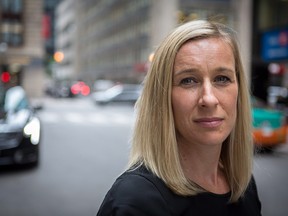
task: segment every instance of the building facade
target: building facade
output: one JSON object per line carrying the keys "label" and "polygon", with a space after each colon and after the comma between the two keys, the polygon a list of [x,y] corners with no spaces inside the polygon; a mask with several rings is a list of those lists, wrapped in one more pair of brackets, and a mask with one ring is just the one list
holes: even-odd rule
{"label": "building facade", "polygon": [[[1,29],[0,36],[0,51],[1,59],[0,57],[1,73],[8,72],[10,77],[6,85],[22,85],[26,90],[29,96],[35,97],[39,97],[42,95],[45,76],[42,63],[44,53],[42,35],[41,36],[42,24],[42,7],[43,3],[42,0],[37,1],[31,0],[2,0],[0,3],[0,25]],[[0,85],[4,85],[2,81]]]}
{"label": "building facade", "polygon": [[102,78],[120,80],[126,79],[127,81],[136,77],[141,73],[145,71],[145,62],[149,53],[149,13],[151,6],[149,0],[141,0],[137,1],[129,0],[123,0],[119,1],[115,0],[102,1],[95,2],[89,1],[83,6],[81,23],[79,31],[86,33],[80,38],[79,51],[84,55],[79,55],[81,62],[79,66],[79,70],[84,69],[84,79],[95,80],[93,79]]}
{"label": "building facade", "polygon": [[252,59],[251,57],[252,62],[251,66],[252,70],[251,76],[252,82],[252,91],[254,95],[268,102],[271,106],[275,106],[277,102],[277,98],[282,97],[285,101],[285,106],[288,106],[288,95],[287,91],[288,87],[288,18],[287,14],[288,8],[288,1],[282,0],[253,0],[253,14],[255,14],[253,21],[253,34],[252,42],[253,40]]}
{"label": "building facade", "polygon": [[[56,78],[63,79],[81,79],[91,84],[97,79],[110,79],[123,82],[141,82],[147,71],[148,56],[153,52],[162,39],[174,28],[179,24],[190,20],[199,19],[206,19],[212,17],[234,28],[239,31],[240,41],[245,47],[245,60],[250,57],[251,44],[250,27],[251,17],[250,13],[251,4],[251,0],[201,0],[159,0],[155,1],[149,0],[101,0],[97,1],[87,0],[80,1],[74,0],[63,0],[58,7],[56,15],[57,28],[56,33],[56,49],[64,53],[64,60],[57,65],[55,72]],[[60,72],[65,70],[68,72]]]}
{"label": "building facade", "polygon": [[78,31],[77,30],[78,27],[76,23],[78,18],[77,11],[78,6],[80,1],[64,1],[57,7],[56,11],[55,34],[57,38],[55,42],[56,52],[63,54],[63,59],[54,59],[59,63],[54,66],[53,76],[59,79],[76,78],[78,71],[76,70],[77,66],[77,55],[78,57],[77,49],[77,45],[79,42],[77,38]]}

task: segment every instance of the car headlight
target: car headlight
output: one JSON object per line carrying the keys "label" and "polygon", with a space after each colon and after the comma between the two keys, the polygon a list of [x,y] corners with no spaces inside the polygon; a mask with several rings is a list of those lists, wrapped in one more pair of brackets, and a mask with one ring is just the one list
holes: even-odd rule
{"label": "car headlight", "polygon": [[34,117],[25,125],[23,132],[25,137],[30,137],[30,139],[31,143],[37,145],[39,143],[40,139],[40,122],[38,118]]}
{"label": "car headlight", "polygon": [[273,133],[273,129],[271,125],[268,121],[266,121],[262,123],[261,128],[261,129],[263,136],[268,137],[272,135]]}

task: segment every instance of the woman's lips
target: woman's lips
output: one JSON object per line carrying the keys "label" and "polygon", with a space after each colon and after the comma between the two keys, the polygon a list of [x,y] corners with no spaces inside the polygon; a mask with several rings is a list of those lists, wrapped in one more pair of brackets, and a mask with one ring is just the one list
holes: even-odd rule
{"label": "woman's lips", "polygon": [[217,127],[221,125],[223,121],[223,118],[216,117],[213,117],[209,118],[198,118],[193,121],[195,122],[201,126],[204,127],[209,128],[213,128]]}

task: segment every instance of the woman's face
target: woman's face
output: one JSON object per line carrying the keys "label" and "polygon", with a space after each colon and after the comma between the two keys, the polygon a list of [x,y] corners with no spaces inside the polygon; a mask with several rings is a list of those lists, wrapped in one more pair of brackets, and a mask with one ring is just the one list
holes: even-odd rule
{"label": "woman's face", "polygon": [[208,145],[221,145],[223,141],[227,138],[235,124],[237,112],[238,85],[236,76],[234,55],[230,46],[222,40],[218,38],[208,38],[188,42],[181,47],[176,56],[173,73],[172,102],[173,112],[177,135],[177,140],[179,144]]}

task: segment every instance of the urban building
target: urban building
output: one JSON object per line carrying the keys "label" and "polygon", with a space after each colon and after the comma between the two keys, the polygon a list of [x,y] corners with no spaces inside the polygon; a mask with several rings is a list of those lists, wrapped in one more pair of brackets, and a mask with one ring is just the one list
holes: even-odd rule
{"label": "urban building", "polygon": [[55,9],[58,4],[61,1],[57,0],[44,0],[43,7],[42,29],[42,36],[44,40],[43,42],[45,51],[44,66],[47,74],[51,76],[52,74],[52,70],[54,63],[55,43],[55,25],[54,27],[55,21]]}
{"label": "urban building", "polygon": [[58,6],[56,10],[55,17],[56,20],[55,25],[55,51],[56,55],[54,57],[56,63],[53,70],[52,77],[55,79],[65,80],[70,79],[78,79],[77,74],[82,72],[77,70],[77,67],[79,55],[77,49],[79,41],[77,38],[78,31],[76,29],[80,27],[77,24],[78,16],[77,12],[78,8],[82,1],[68,0],[70,1],[62,1]]}
{"label": "urban building", "polygon": [[252,56],[252,62],[251,66],[252,70],[251,76],[252,82],[252,91],[254,95],[266,101],[273,106],[277,103],[277,98],[282,97],[287,107],[288,103],[287,99],[288,97],[287,91],[288,85],[288,18],[287,14],[288,8],[288,0],[253,0],[253,14],[255,14],[253,21],[253,35],[252,39],[253,43]]}
{"label": "urban building", "polygon": [[114,1],[116,0],[94,1],[89,0],[79,1],[62,1],[59,5],[56,12],[56,50],[63,53],[64,59],[56,65],[54,75],[57,79],[70,80],[83,80],[90,83],[95,80],[101,78],[118,80],[129,79],[134,79],[146,70],[146,62],[150,51],[149,46],[149,15],[150,7],[149,0],[144,0],[134,1],[128,0]]}
{"label": "urban building", "polygon": [[42,12],[43,0],[36,1],[32,0],[2,0],[0,4],[0,61],[1,77],[5,78],[1,81],[0,85],[22,85],[26,90],[29,96],[38,97],[42,95],[42,90],[45,76],[42,62],[44,53],[43,44],[41,33],[42,25]]}
{"label": "urban building", "polygon": [[[179,24],[190,20],[204,18],[202,19],[212,18],[227,24],[236,29],[239,33],[240,42],[245,48],[244,50],[245,62],[247,62],[251,54],[251,22],[252,4],[250,0],[163,0],[154,1],[150,0],[100,0],[98,1],[86,0],[79,1],[75,0],[63,0],[58,6],[56,14],[56,49],[65,55],[63,59],[55,68],[54,75],[56,79],[81,80],[88,82],[91,86],[96,79],[110,79],[123,82],[141,82],[147,71],[149,55],[153,52],[161,40],[175,27]],[[250,68],[247,66],[248,73]]]}
{"label": "urban building", "polygon": [[150,51],[149,46],[149,13],[151,8],[151,4],[149,0],[140,0],[136,1],[130,0],[113,0],[103,1],[87,1],[84,7],[84,13],[81,14],[81,18],[80,32],[84,32],[83,36],[80,40],[79,55],[81,62],[79,69],[84,69],[83,74],[84,79],[94,80],[98,78],[104,78],[125,81],[129,82],[134,81],[145,71],[145,64]]}

